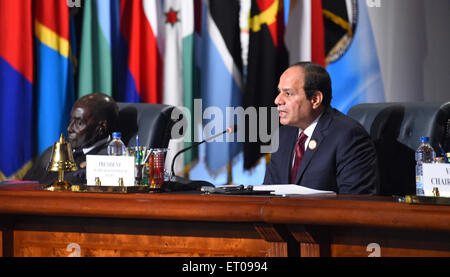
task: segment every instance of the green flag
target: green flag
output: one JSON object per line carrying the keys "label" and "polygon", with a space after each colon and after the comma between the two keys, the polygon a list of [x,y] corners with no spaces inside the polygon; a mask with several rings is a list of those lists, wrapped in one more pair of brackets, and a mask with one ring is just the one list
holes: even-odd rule
{"label": "green flag", "polygon": [[110,1],[94,0],[86,0],[84,7],[81,44],[78,91],[78,98],[96,91],[112,96],[112,66],[111,43],[111,30]]}

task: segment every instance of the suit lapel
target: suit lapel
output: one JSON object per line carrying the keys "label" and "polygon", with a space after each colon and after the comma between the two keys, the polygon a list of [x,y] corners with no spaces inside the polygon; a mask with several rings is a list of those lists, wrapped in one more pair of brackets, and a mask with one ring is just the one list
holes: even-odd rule
{"label": "suit lapel", "polygon": [[309,145],[305,145],[305,152],[299,169],[294,183],[299,184],[302,177],[306,169],[309,165],[314,155],[317,151],[326,135],[326,132],[331,122],[332,118],[332,110],[330,106],[325,111],[320,118],[318,123],[315,129],[309,142],[310,145],[312,140],[316,142],[316,147],[313,149],[310,148]]}

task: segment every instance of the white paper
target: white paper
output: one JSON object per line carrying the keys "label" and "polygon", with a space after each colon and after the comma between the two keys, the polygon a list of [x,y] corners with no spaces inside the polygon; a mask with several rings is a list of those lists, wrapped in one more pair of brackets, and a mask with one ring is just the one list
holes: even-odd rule
{"label": "white paper", "polygon": [[434,188],[438,188],[440,197],[450,197],[450,164],[444,163],[438,163],[434,164],[430,163],[423,163],[423,176],[424,196],[434,196],[433,191]]}
{"label": "white paper", "polygon": [[276,185],[263,185],[255,186],[254,185],[253,190],[273,190],[272,194],[279,195],[304,195],[325,194],[337,194],[333,191],[329,191],[317,190],[305,187],[304,186],[283,184],[278,184]]}
{"label": "white paper", "polygon": [[101,184],[103,186],[119,186],[119,178],[123,178],[124,186],[134,186],[135,176],[134,156],[119,156],[97,155],[87,155],[86,160],[87,164],[86,169],[87,186],[95,186],[95,179],[96,177],[100,178]]}

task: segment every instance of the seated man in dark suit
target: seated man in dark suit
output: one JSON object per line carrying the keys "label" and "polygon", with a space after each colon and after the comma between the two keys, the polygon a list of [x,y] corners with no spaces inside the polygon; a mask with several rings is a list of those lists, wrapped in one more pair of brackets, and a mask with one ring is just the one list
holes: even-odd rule
{"label": "seated man in dark suit", "polygon": [[331,80],[326,70],[319,65],[309,62],[300,62],[288,68],[281,76],[278,86],[278,95],[275,100],[279,114],[281,126],[279,131],[280,141],[278,151],[272,154],[270,162],[267,167],[263,184],[295,184],[315,189],[333,191],[340,194],[374,194],[379,181],[377,163],[377,157],[375,147],[370,137],[362,126],[356,121],[348,117],[330,106],[332,95]]}
{"label": "seated man in dark suit", "polygon": [[[65,172],[65,180],[73,184],[86,184],[86,175],[85,171],[87,154],[92,154],[107,155],[107,146],[111,134],[116,126],[119,112],[118,107],[114,99],[104,94],[98,93],[94,93],[82,97],[76,101],[71,112],[69,125],[67,129],[68,133],[68,139],[73,150],[73,156],[78,169],[76,172]],[[58,172],[48,172],[47,167],[52,154],[52,147],[50,147],[34,162],[32,167],[23,178],[25,180],[37,180],[43,184],[49,184],[58,179]]]}

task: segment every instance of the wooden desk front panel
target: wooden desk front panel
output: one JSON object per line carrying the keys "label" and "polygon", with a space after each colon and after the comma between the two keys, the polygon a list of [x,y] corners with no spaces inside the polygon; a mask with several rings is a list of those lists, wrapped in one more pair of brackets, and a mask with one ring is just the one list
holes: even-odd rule
{"label": "wooden desk front panel", "polygon": [[[105,228],[111,224],[93,226],[64,224],[65,228],[51,228],[47,231],[29,227],[25,228],[38,230],[21,230],[13,231],[14,243],[14,257],[66,257],[70,256],[93,257],[170,257],[179,256],[184,257],[227,256],[246,257],[244,256],[258,257],[287,256],[287,244],[280,242],[269,242],[263,239],[256,233],[251,225],[245,224],[236,224],[232,227],[229,223],[205,224],[182,222],[157,222],[145,224],[142,222],[129,223],[123,227]],[[329,237],[316,237],[316,243],[309,243],[299,242],[300,246],[299,251],[296,256],[313,256],[352,257],[406,257],[411,256],[450,257],[450,245],[447,233],[434,232],[387,230],[376,230],[364,228],[347,228],[335,227],[330,229]],[[324,241],[329,242],[327,251],[320,251],[318,245]],[[166,229],[173,228],[171,232]],[[22,225],[18,229],[24,229]]]}
{"label": "wooden desk front panel", "polygon": [[331,256],[336,257],[450,257],[450,241],[449,234],[445,232],[434,232],[430,231],[383,229],[371,228],[352,228],[334,227],[332,233],[332,240],[330,244]]}
{"label": "wooden desk front panel", "polygon": [[16,219],[14,235],[14,257],[65,257],[70,256],[93,257],[155,257],[162,256],[167,257],[180,256],[185,257],[222,256],[251,256],[255,257],[278,256],[285,256],[283,244],[268,242],[261,238],[251,223],[230,223],[167,221],[133,220],[93,218],[32,217],[22,217]]}
{"label": "wooden desk front panel", "polygon": [[124,195],[63,192],[59,193],[40,191],[37,185],[13,185],[9,187],[0,187],[0,224],[2,252],[4,256],[67,256],[80,246],[80,256],[298,256],[369,256],[374,250],[369,245],[380,245],[380,256],[450,256],[450,206],[412,205],[395,202],[393,198],[353,196],[319,196],[297,197],[198,195],[178,194],[134,194]]}
{"label": "wooden desk front panel", "polygon": [[115,257],[170,257],[179,256],[183,257],[226,256],[240,256],[263,257],[267,255],[267,245],[264,241],[252,239],[214,238],[182,237],[140,235],[94,234],[62,232],[14,231],[15,240],[14,251],[14,256],[19,257]]}

